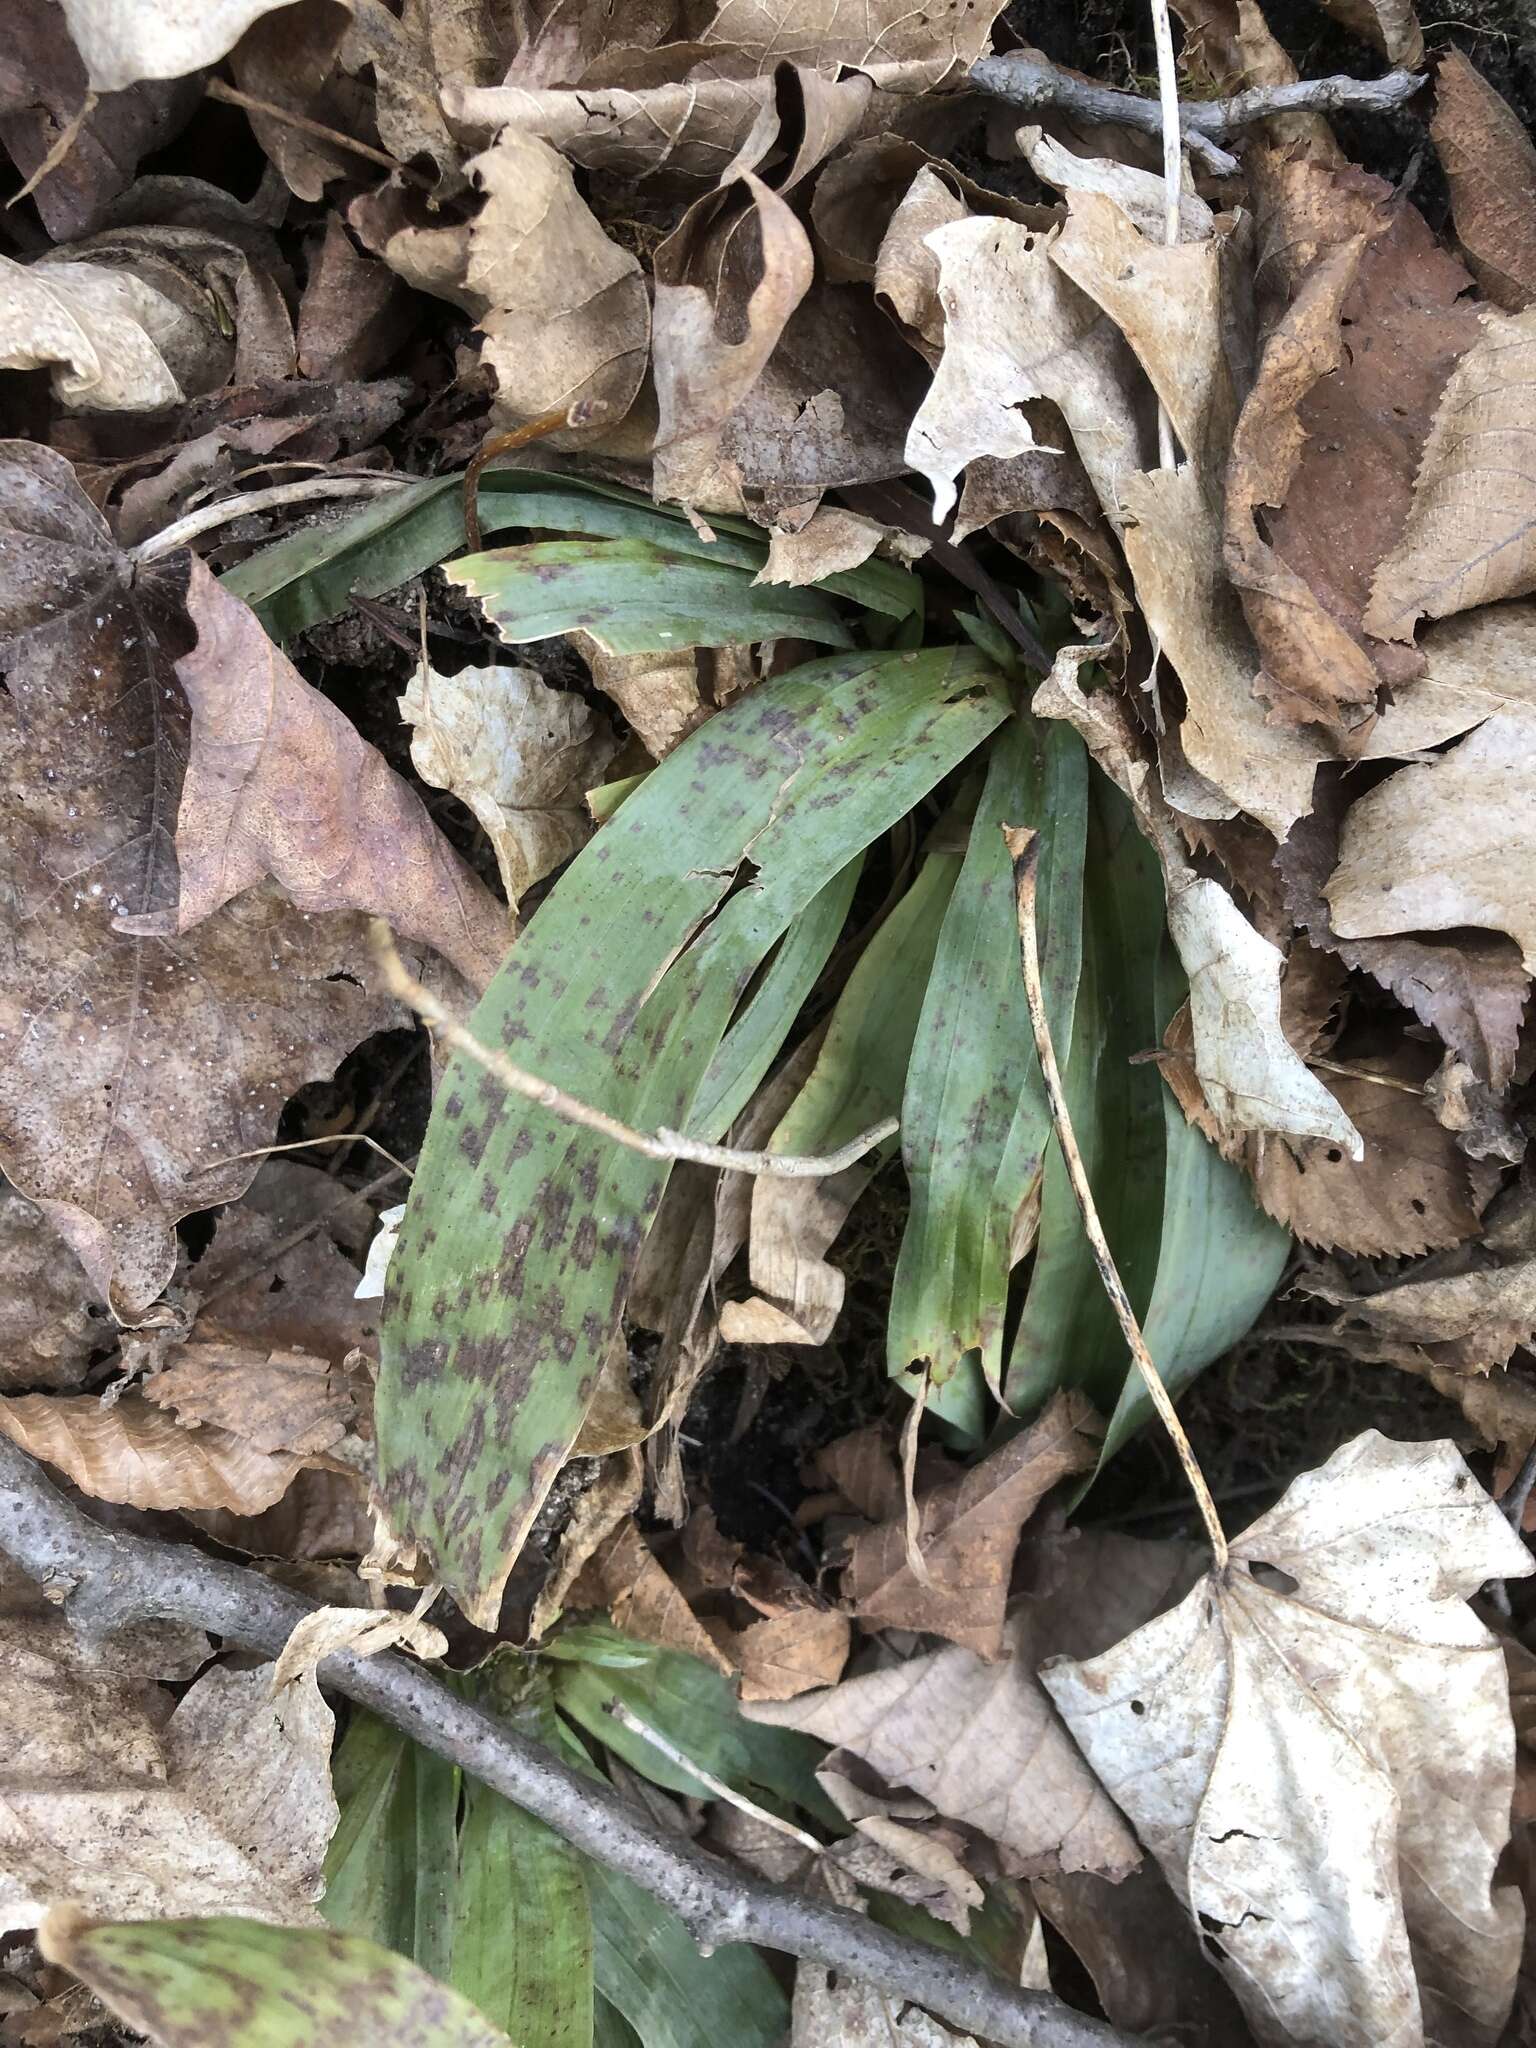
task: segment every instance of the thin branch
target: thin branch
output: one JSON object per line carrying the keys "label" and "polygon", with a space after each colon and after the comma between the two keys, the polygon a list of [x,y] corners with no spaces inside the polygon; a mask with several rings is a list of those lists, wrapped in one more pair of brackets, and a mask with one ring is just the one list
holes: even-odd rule
{"label": "thin branch", "polygon": [[[1182,177],[1182,151],[1176,69],[1168,0],[1151,0],[1159,84],[1159,114],[1162,140],[1165,207],[1164,242],[1169,247],[1177,245],[1180,235],[1180,201]],[[1169,471],[1178,466],[1171,417],[1160,398],[1158,404],[1159,465]]]}
{"label": "thin branch", "polygon": [[243,494],[199,507],[138,544],[130,553],[138,561],[149,560],[242,516],[307,501],[368,496],[410,485],[417,479],[369,475],[304,479]]}
{"label": "thin branch", "polygon": [[97,107],[99,95],[88,89],[78,110],[62,127],[44,157],[20,189],[6,203],[6,211],[31,196],[72,151],[85,124]]}
{"label": "thin branch", "polygon": [[[435,1676],[394,1651],[366,1659],[341,1651],[319,1664],[320,1680],[543,1821],[591,1859],[629,1878],[681,1918],[696,1941],[709,1947],[754,1943],[811,1961],[914,2002],[959,2029],[1009,2048],[1136,2048],[1129,2037],[1062,2004],[1049,1994],[1021,1989],[957,1956],[890,1933],[866,1918],[768,1883],[669,1835],[613,1790],[579,1775],[545,1749],[458,1696]],[[274,1659],[315,1604],[246,1568],[207,1556],[189,1545],[170,1545],[102,1528],[61,1496],[26,1453],[0,1439],[0,1545],[79,1629],[102,1635],[148,1619],[172,1620],[216,1633],[228,1643]]]}
{"label": "thin branch", "polygon": [[478,486],[482,472],[490,462],[558,431],[587,424],[608,409],[603,401],[580,400],[569,406],[559,406],[533,418],[517,428],[492,437],[481,446],[464,472],[462,487],[466,546],[472,554],[480,552],[483,543],[478,513]]}
{"label": "thin branch", "polygon": [[1073,1130],[1045,1008],[1040,972],[1035,914],[1038,834],[1030,829],[1003,826],[1003,836],[1013,865],[1022,969],[1030,1018],[1057,1140],[1083,1221],[1085,1232],[1099,1275],[1136,1365],[1184,1469],[1206,1527],[1218,1572],[1228,1561],[1228,1545],[1213,1498],[1170,1397],[1148,1349],[1106,1240]]}
{"label": "thin branch", "polygon": [[[1272,115],[1302,111],[1331,112],[1346,110],[1384,112],[1399,106],[1424,87],[1423,77],[1400,69],[1375,80],[1358,80],[1340,76],[1252,88],[1225,100],[1179,103],[1179,124],[1186,145],[1211,171],[1229,175],[1238,168],[1236,159],[1218,145],[1221,139]],[[1053,106],[1082,121],[1118,123],[1158,137],[1164,125],[1159,102],[1081,79],[1026,51],[986,57],[971,67],[971,82],[984,92],[1028,111]]]}
{"label": "thin branch", "polygon": [[383,167],[386,171],[429,192],[434,189],[434,180],[411,167],[404,165],[384,151],[306,116],[300,115],[273,102],[251,96],[218,79],[209,79],[205,88],[207,96],[284,124]]}
{"label": "thin branch", "polygon": [[604,1703],[604,1711],[623,1726],[653,1747],[675,1766],[690,1775],[712,1794],[771,1829],[785,1835],[818,1858],[824,1853],[825,1845],[812,1835],[742,1796],[722,1780],[710,1773],[615,1697]]}
{"label": "thin branch", "polygon": [[385,923],[371,919],[371,936],[387,990],[416,1011],[446,1042],[500,1081],[511,1092],[578,1126],[598,1132],[615,1143],[655,1160],[689,1162],[759,1177],[820,1178],[841,1173],[899,1130],[897,1118],[884,1119],[830,1154],[809,1156],[730,1148],[704,1142],[663,1127],[652,1136],[635,1129],[516,1065],[501,1050],[485,1045],[405,968]]}

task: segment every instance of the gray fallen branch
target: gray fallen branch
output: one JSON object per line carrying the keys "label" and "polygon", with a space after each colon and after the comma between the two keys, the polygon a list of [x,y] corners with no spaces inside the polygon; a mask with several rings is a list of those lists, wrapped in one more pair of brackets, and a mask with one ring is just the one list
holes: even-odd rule
{"label": "gray fallen branch", "polygon": [[[575,1774],[546,1749],[458,1697],[421,1666],[393,1652],[365,1660],[344,1652],[320,1663],[319,1679],[547,1823],[583,1853],[628,1878],[679,1915],[702,1948],[752,1942],[825,1966],[924,2008],[946,2022],[1008,2048],[1131,2048],[1130,2038],[1042,1993],[1021,1988],[937,1948],[892,1934],[855,1914],[760,1880],[659,1830],[616,1793]],[[103,1529],[61,1495],[27,1454],[0,1438],[0,1545],[79,1629],[99,1636],[144,1620],[172,1620],[216,1634],[228,1643],[275,1658],[313,1604],[249,1569],[207,1557],[189,1545],[171,1545]]]}
{"label": "gray fallen branch", "polygon": [[[1402,104],[1426,84],[1422,75],[1399,69],[1371,81],[1340,76],[1251,88],[1225,100],[1179,102],[1180,128],[1191,153],[1216,173],[1229,174],[1238,168],[1236,159],[1219,146],[1221,140],[1271,115],[1304,111],[1329,113],[1344,110],[1384,112]],[[970,79],[984,93],[1027,111],[1051,106],[1084,121],[1116,123],[1160,137],[1163,123],[1159,102],[1080,79],[1025,51],[985,57],[971,67]]]}

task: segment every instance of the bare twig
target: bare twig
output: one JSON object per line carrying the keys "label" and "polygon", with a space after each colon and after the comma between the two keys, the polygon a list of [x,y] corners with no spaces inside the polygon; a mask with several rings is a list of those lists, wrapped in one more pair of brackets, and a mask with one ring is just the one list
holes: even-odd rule
{"label": "bare twig", "polygon": [[410,1179],[413,1170],[377,1141],[360,1130],[328,1134],[309,1139],[273,1144],[245,1150],[205,1163],[196,1170],[207,1172],[236,1161],[254,1158],[264,1160],[271,1156],[326,1145],[360,1143],[375,1151],[399,1173]]}
{"label": "bare twig", "polygon": [[1013,865],[1022,969],[1029,1012],[1057,1141],[1083,1220],[1085,1232],[1100,1278],[1138,1369],[1184,1469],[1206,1527],[1218,1571],[1226,1568],[1228,1545],[1213,1498],[1170,1397],[1148,1349],[1116,1267],[1096,1209],[1089,1180],[1074,1135],[1045,1008],[1040,971],[1035,916],[1038,834],[1031,829],[1003,826],[1003,835]]}
{"label": "bare twig", "polygon": [[822,1178],[844,1171],[899,1130],[898,1120],[890,1117],[862,1133],[834,1153],[812,1156],[737,1149],[707,1143],[662,1127],[653,1136],[637,1130],[516,1065],[501,1050],[485,1045],[405,968],[385,923],[371,919],[372,938],[386,988],[409,1006],[450,1045],[499,1080],[511,1092],[578,1126],[598,1132],[621,1146],[655,1160],[684,1161],[759,1177]]}
{"label": "bare twig", "polygon": [[405,166],[382,150],[351,137],[340,131],[269,101],[251,96],[217,78],[208,80],[205,89],[207,96],[289,126],[381,166],[388,172],[427,191],[434,189],[433,179],[409,166]]}
{"label": "bare twig", "polygon": [[85,124],[97,107],[99,95],[88,89],[78,110],[61,128],[44,157],[23,185],[6,203],[6,211],[29,197],[64,160],[74,147]]}
{"label": "bare twig", "polygon": [[147,538],[129,552],[134,559],[142,561],[155,558],[188,541],[244,515],[314,500],[371,496],[387,490],[403,488],[418,480],[413,478],[370,475],[300,479],[201,506]]}
{"label": "bare twig", "polygon": [[722,1780],[710,1773],[615,1697],[605,1702],[604,1710],[624,1727],[648,1743],[675,1766],[691,1776],[710,1792],[762,1824],[788,1837],[819,1858],[825,1846],[812,1835],[742,1796]]}
{"label": "bare twig", "polygon": [[[1425,85],[1423,77],[1400,69],[1370,81],[1339,76],[1250,89],[1225,100],[1179,103],[1179,123],[1186,146],[1212,171],[1228,175],[1237,169],[1237,160],[1218,145],[1221,139],[1272,115],[1302,111],[1330,112],[1346,110],[1385,112],[1402,104]],[[1159,102],[1080,79],[1027,51],[985,57],[971,68],[970,79],[980,90],[1028,111],[1051,105],[1087,122],[1112,122],[1160,136],[1164,124]]]}
{"label": "bare twig", "polygon": [[[1158,78],[1165,206],[1164,241],[1169,248],[1178,244],[1180,233],[1180,198],[1182,178],[1182,151],[1176,69],[1168,0],[1151,0]],[[1158,399],[1159,466],[1165,470],[1175,469],[1177,460],[1172,422],[1166,406]]]}
{"label": "bare twig", "polygon": [[[863,1917],[770,1884],[665,1833],[619,1794],[578,1774],[540,1744],[520,1736],[410,1660],[390,1651],[368,1659],[343,1651],[325,1659],[317,1669],[321,1684],[348,1697],[543,1821],[594,1861],[629,1878],[680,1916],[697,1942],[712,1947],[752,1942],[812,1961],[912,2001],[954,2026],[1007,2048],[1135,2048],[1128,2037],[1040,1992],[1021,1989],[957,1956],[890,1933]],[[0,1439],[0,1547],[43,1589],[73,1626],[99,1636],[148,1619],[173,1620],[217,1633],[228,1643],[275,1658],[315,1604],[247,1569],[194,1550],[103,1529],[63,1497],[19,1447]]]}

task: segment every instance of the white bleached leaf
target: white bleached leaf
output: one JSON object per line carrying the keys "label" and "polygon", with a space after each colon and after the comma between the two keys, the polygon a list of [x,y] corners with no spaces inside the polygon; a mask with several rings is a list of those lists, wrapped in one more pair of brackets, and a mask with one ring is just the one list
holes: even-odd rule
{"label": "white bleached leaf", "polygon": [[86,64],[89,88],[96,93],[118,91],[144,80],[176,78],[218,63],[256,20],[289,0],[61,0],[71,39]]}
{"label": "white bleached leaf", "polygon": [[407,1206],[402,1203],[379,1212],[377,1231],[368,1246],[363,1274],[354,1291],[354,1298],[359,1300],[382,1299],[386,1275]]}

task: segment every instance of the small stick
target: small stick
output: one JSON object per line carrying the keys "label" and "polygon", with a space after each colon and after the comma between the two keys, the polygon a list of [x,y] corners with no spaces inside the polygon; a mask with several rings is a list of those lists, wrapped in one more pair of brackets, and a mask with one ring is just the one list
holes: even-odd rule
{"label": "small stick", "polygon": [[251,96],[218,79],[210,79],[204,89],[209,97],[285,124],[374,163],[427,191],[435,189],[433,180],[409,166],[404,166],[384,151],[310,118],[291,111],[275,103]]}
{"label": "small stick", "polygon": [[98,94],[88,89],[78,110],[63,126],[39,164],[19,190],[6,203],[6,211],[29,197],[64,160],[73,148],[84,125],[98,106]]}
{"label": "small stick", "polygon": [[1148,1349],[1108,1246],[1072,1127],[1046,1013],[1041,982],[1035,916],[1038,834],[1032,829],[1003,826],[1003,836],[1013,865],[1022,969],[1030,1018],[1056,1135],[1099,1275],[1138,1369],[1187,1475],[1209,1537],[1217,1571],[1226,1569],[1228,1546],[1213,1498],[1170,1397]]}
{"label": "small stick", "polygon": [[325,1135],[301,1141],[284,1142],[242,1151],[204,1163],[197,1171],[210,1172],[227,1164],[251,1158],[264,1159],[272,1155],[300,1150],[322,1145],[361,1143],[375,1151],[399,1173],[411,1179],[413,1170],[366,1133],[359,1130]]}
{"label": "small stick", "polygon": [[[1177,81],[1168,0],[1151,0],[1152,14],[1159,83],[1165,196],[1164,245],[1177,246],[1180,233],[1180,201],[1182,174],[1182,149]],[[1171,418],[1165,405],[1158,399],[1159,468],[1172,471],[1178,464]],[[1153,674],[1157,669],[1154,655]]]}
{"label": "small stick", "polygon": [[419,479],[373,475],[305,479],[277,485],[199,507],[149,537],[128,552],[138,561],[153,559],[194,538],[245,515],[312,500],[370,496],[392,489],[405,488]]}
{"label": "small stick", "polygon": [[576,1125],[599,1133],[617,1144],[658,1161],[684,1161],[760,1177],[823,1178],[843,1171],[898,1131],[898,1120],[890,1117],[862,1133],[835,1152],[820,1157],[736,1149],[703,1142],[662,1127],[653,1136],[637,1130],[514,1064],[502,1051],[485,1045],[406,969],[383,920],[370,919],[371,937],[387,990],[409,1006],[449,1044],[503,1083],[508,1091]]}
{"label": "small stick", "polygon": [[490,462],[557,431],[588,424],[606,408],[599,401],[583,400],[566,407],[557,407],[537,416],[520,427],[489,439],[483,444],[466,469],[464,477],[464,518],[466,542],[471,552],[478,553],[482,546],[477,500],[480,475]]}
{"label": "small stick", "polygon": [[689,1774],[711,1793],[763,1824],[791,1838],[819,1859],[826,1846],[813,1836],[742,1796],[723,1781],[707,1771],[615,1697],[604,1704],[604,1711],[628,1730],[640,1737],[676,1766]]}

